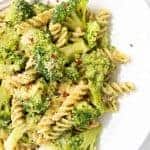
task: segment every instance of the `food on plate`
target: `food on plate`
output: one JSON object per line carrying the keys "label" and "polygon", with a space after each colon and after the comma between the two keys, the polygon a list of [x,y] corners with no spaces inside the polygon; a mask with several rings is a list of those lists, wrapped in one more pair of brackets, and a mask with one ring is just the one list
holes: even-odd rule
{"label": "food on plate", "polygon": [[110,37],[110,29],[111,13],[106,9],[101,9],[97,12],[92,11],[87,5],[89,0],[70,0],[64,1],[54,6],[50,4],[47,5],[37,2],[30,4],[24,0],[12,0],[10,5],[0,16],[0,107],[0,149],[9,150],[17,150],[30,149],[34,150],[41,146],[51,150],[95,150],[97,137],[102,128],[102,124],[98,120],[109,112],[114,112],[118,110],[118,97],[123,94],[134,90],[134,84],[130,82],[120,83],[113,80],[113,75],[120,64],[124,64],[129,61],[129,57],[124,54],[111,44]]}

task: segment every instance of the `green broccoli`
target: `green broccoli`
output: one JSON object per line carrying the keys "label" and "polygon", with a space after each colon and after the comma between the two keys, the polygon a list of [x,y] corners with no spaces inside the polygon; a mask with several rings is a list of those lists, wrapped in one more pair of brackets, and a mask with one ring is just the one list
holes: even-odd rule
{"label": "green broccoli", "polygon": [[105,80],[105,77],[109,72],[112,66],[110,60],[99,51],[98,50],[96,51],[92,51],[91,53],[83,55],[82,59],[83,63],[83,66],[85,70],[85,76],[88,81],[88,82],[92,97],[91,99],[92,103],[101,111],[102,114],[104,111],[104,104],[101,98],[101,89]]}
{"label": "green broccoli", "polygon": [[49,9],[49,6],[40,2],[36,2],[33,6],[33,9],[36,14],[42,13],[44,11]]}
{"label": "green broccoli", "polygon": [[101,127],[100,126],[90,129],[87,130],[80,133],[75,133],[75,134],[73,133],[65,135],[59,139],[54,143],[51,143],[48,145],[43,146],[43,149],[48,150],[52,149],[53,150],[95,150],[96,148],[96,142],[97,136],[98,136],[101,129]]}
{"label": "green broccoli", "polygon": [[57,5],[55,9],[53,14],[52,21],[55,23],[62,23],[66,25],[68,27],[73,30],[77,28],[77,27],[81,27],[81,29],[84,29],[86,25],[86,14],[87,4],[88,0],[68,0],[68,1],[60,3],[61,4]]}
{"label": "green broccoli", "polygon": [[52,143],[45,145],[41,146],[41,149],[48,150],[95,150],[96,148],[96,141],[98,136],[101,129],[101,128],[99,125],[98,127],[94,127],[96,128],[89,129],[80,133],[72,133],[64,135],[64,136],[59,139],[54,143],[50,142]]}
{"label": "green broccoli", "polygon": [[11,97],[8,92],[5,88],[0,87],[0,128],[7,128],[9,124],[11,121],[11,112],[10,99]]}
{"label": "green broccoli", "polygon": [[94,150],[96,149],[96,145],[95,147],[97,137],[99,134],[100,129],[102,128],[99,127],[95,127],[97,128],[93,128],[80,133],[74,136],[72,136],[69,142],[69,144],[71,148],[71,150]]}
{"label": "green broccoli", "polygon": [[84,128],[88,126],[90,122],[91,121],[97,119],[100,115],[100,114],[99,110],[98,110],[86,102],[82,102],[80,103],[74,108],[72,118],[75,127]]}
{"label": "green broccoli", "polygon": [[[49,103],[46,96],[47,86],[46,82],[42,79],[41,79],[36,83],[36,87],[35,87],[37,91],[35,93],[32,97],[30,97],[28,101],[23,101],[23,103],[25,114],[26,112],[28,116],[31,117],[36,118],[36,117],[41,115],[44,114],[47,109],[49,105]],[[33,90],[34,92],[34,89]]]}
{"label": "green broccoli", "polygon": [[72,81],[78,81],[80,77],[80,74],[77,67],[76,67],[74,63],[73,63],[69,66],[65,67],[65,71],[64,75],[67,81],[69,79]]}
{"label": "green broccoli", "polygon": [[55,46],[51,44],[49,47],[45,48],[40,46],[36,46],[35,49],[35,53],[36,67],[38,71],[46,80],[51,82],[55,81],[59,81],[62,80],[63,76],[64,69],[64,65],[65,63],[64,58],[62,54]]}
{"label": "green broccoli", "polygon": [[25,20],[33,16],[34,15],[35,15],[34,11],[33,11],[32,7],[29,3],[24,0],[12,0],[11,3],[10,9],[7,15],[6,16],[6,21],[8,22],[12,25],[14,25],[20,23],[20,22]]}
{"label": "green broccoli", "polygon": [[0,64],[7,65],[15,66],[14,71],[18,71],[25,67],[26,58],[20,54],[19,53],[19,52],[9,50],[9,49],[4,48],[0,47]]}
{"label": "green broccoli", "polygon": [[68,45],[62,48],[59,49],[64,53],[66,57],[71,57],[76,55],[77,54],[82,54],[88,52],[90,50],[88,46],[86,44],[83,39],[80,39],[78,40],[72,44],[68,44]]}
{"label": "green broccoli", "polygon": [[19,45],[19,48],[23,51],[25,51],[25,54],[29,57],[34,54],[33,53],[34,48],[37,44],[41,46],[42,47],[47,47],[47,44],[48,46],[51,42],[49,34],[39,29],[31,28],[33,29],[28,30],[21,38]]}
{"label": "green broccoli", "polygon": [[100,30],[100,28],[99,24],[95,21],[92,21],[88,23],[87,26],[85,37],[85,38],[87,41],[90,48],[93,48],[97,45],[97,41]]}
{"label": "green broccoli", "polygon": [[12,51],[17,50],[17,49],[19,42],[20,38],[17,34],[15,30],[12,28],[6,27],[4,33],[1,35],[0,40],[0,47],[1,47],[12,50]]}

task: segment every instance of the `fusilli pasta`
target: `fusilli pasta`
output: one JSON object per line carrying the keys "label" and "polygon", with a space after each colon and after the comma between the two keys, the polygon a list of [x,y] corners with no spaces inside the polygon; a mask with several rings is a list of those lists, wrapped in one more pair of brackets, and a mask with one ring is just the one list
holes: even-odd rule
{"label": "fusilli pasta", "polygon": [[21,23],[21,24],[15,26],[16,29],[19,34],[23,34],[25,32],[29,29],[33,27],[40,27],[46,25],[51,18],[52,16],[53,9],[51,9],[46,11],[45,11],[30,19],[26,20],[26,21]]}
{"label": "fusilli pasta", "polygon": [[106,48],[102,49],[102,50],[110,59],[111,60],[116,63],[120,63],[123,64],[128,62],[129,61],[129,57],[125,54],[124,53],[114,49],[115,50],[109,50]]}
{"label": "fusilli pasta", "polygon": [[58,40],[59,37],[62,29],[62,25],[59,23],[54,23],[56,24],[50,23],[49,26],[49,30],[51,33],[52,37],[54,41]]}
{"label": "fusilli pasta", "polygon": [[95,20],[96,15],[95,17],[96,14],[88,8],[86,12],[87,18],[88,21]]}
{"label": "fusilli pasta", "polygon": [[101,30],[99,37],[103,37],[106,32],[108,31],[110,24],[111,13],[107,10],[105,9],[101,9],[97,15],[96,14],[96,18],[99,24],[100,24]]}
{"label": "fusilli pasta", "polygon": [[77,27],[73,33],[72,31],[72,36],[70,37],[70,41],[74,42],[78,40],[79,40],[79,38],[83,37],[85,33],[84,33],[80,27]]}
{"label": "fusilli pasta", "polygon": [[12,79],[11,79],[13,84],[25,85],[30,84],[34,81],[35,81],[37,77],[37,73],[35,69],[32,69],[28,70],[22,73],[18,74],[17,75],[12,77]]}
{"label": "fusilli pasta", "polygon": [[24,122],[24,117],[23,108],[21,103],[18,99],[14,98],[12,100],[11,117],[12,123],[12,127],[14,128],[18,126],[23,124]]}
{"label": "fusilli pasta", "polygon": [[56,46],[59,48],[63,47],[66,43],[67,45],[68,39],[68,29],[66,27],[62,27],[62,29],[59,36],[58,40],[56,42]]}
{"label": "fusilli pasta", "polygon": [[135,87],[133,83],[129,82],[121,83],[117,83],[113,82],[109,84],[106,84],[103,88],[103,92],[107,95],[114,96],[118,96],[125,93],[128,93],[135,89]]}
{"label": "fusilli pasta", "polygon": [[[69,114],[67,113],[70,113],[76,104],[77,103],[81,100],[82,100],[83,96],[85,96],[86,95],[88,90],[88,86],[81,81],[82,82],[78,83],[80,84],[71,89],[70,94],[67,98],[66,96],[66,99],[62,105],[56,113],[54,114],[53,119],[54,121],[58,121],[59,120],[63,117],[67,115]],[[76,92],[77,90],[78,92],[78,93]]]}

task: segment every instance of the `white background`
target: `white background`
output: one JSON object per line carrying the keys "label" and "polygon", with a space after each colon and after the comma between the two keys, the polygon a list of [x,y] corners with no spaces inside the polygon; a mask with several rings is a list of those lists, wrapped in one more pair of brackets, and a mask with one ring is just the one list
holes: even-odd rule
{"label": "white background", "polygon": [[[112,31],[112,41],[115,46],[124,51],[131,56],[131,63],[127,65],[122,66],[120,71],[119,78],[120,81],[132,81],[136,84],[137,90],[129,96],[125,96],[120,99],[121,104],[119,113],[116,113],[111,116],[109,114],[106,118],[104,122],[105,125],[102,134],[98,150],[138,150],[143,141],[150,131],[150,9],[144,0],[91,0],[90,7],[94,9],[98,9],[100,7],[104,7],[108,8],[112,11],[113,15],[112,24],[113,24]],[[133,47],[130,47],[130,44],[133,44]]]}
{"label": "white background", "polygon": [[[101,137],[101,145],[99,149],[104,150],[138,150],[143,141],[147,135],[150,131],[150,116],[149,118],[150,112],[150,10],[144,0],[92,0],[91,5],[89,5],[93,8],[104,7],[110,8],[113,14],[113,18],[112,22],[113,26],[112,41],[114,45],[118,46],[118,48],[128,53],[131,57],[131,63],[122,67],[119,77],[119,80],[124,81],[133,81],[136,85],[137,89],[135,93],[131,94],[132,95],[122,97],[120,101],[121,105],[120,112],[112,115],[112,118],[106,120],[106,124]],[[128,45],[133,44],[132,48]]]}

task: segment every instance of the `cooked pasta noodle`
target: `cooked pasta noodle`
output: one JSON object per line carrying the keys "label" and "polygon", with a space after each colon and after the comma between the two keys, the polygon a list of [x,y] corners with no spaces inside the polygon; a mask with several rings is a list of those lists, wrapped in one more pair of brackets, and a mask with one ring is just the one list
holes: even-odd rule
{"label": "cooked pasta noodle", "polygon": [[18,99],[14,98],[13,97],[12,104],[11,113],[12,127],[14,128],[19,126],[23,124],[24,122],[24,117],[23,108],[21,103]]}
{"label": "cooked pasta noodle", "polygon": [[79,38],[83,37],[85,33],[84,33],[80,27],[77,27],[73,33],[72,31],[72,36],[70,37],[70,41],[74,42],[78,40],[79,40]]}
{"label": "cooked pasta noodle", "polygon": [[64,47],[66,43],[67,45],[68,39],[68,29],[66,27],[62,27],[62,29],[59,36],[58,40],[56,42],[56,46],[59,48],[63,47],[63,45]]}
{"label": "cooked pasta noodle", "polygon": [[62,25],[59,23],[55,23],[57,24],[50,23],[49,25],[49,29],[52,35],[54,41],[58,40],[59,37],[62,30]]}
{"label": "cooked pasta noodle", "polygon": [[[86,95],[88,90],[88,86],[81,81],[79,84],[80,85],[78,85],[71,89],[73,90],[70,91],[70,95],[67,97],[66,98],[66,99],[62,105],[56,113],[54,114],[53,119],[54,121],[58,121],[59,120],[63,117],[67,115],[68,115],[69,112],[71,112],[76,104],[77,103]],[[77,90],[78,92],[78,93],[76,92]]]}
{"label": "cooked pasta noodle", "polygon": [[49,134],[50,135],[49,138],[50,140],[54,140],[58,138],[66,131],[70,130],[72,128],[73,124],[71,117],[67,117],[69,118],[63,118],[57,122],[56,121],[56,125],[53,126]]}
{"label": "cooked pasta noodle", "polygon": [[129,57],[125,54],[124,53],[117,50],[109,50],[105,48],[101,50],[112,60],[112,61],[116,63],[120,63],[123,64],[128,62],[129,61]]}
{"label": "cooked pasta noodle", "polygon": [[25,33],[27,30],[33,27],[40,27],[46,25],[51,18],[53,9],[49,9],[51,10],[47,10],[30,19],[26,20],[27,21],[20,23],[22,24],[16,25],[15,29],[16,28],[18,33],[21,34]]}
{"label": "cooked pasta noodle", "polygon": [[93,20],[95,20],[95,16],[96,18],[95,14],[96,15],[93,11],[88,8],[86,13],[87,17],[87,19],[88,21]]}
{"label": "cooked pasta noodle", "polygon": [[28,70],[24,72],[12,77],[12,79],[11,79],[13,84],[26,85],[31,83],[36,80],[37,76],[36,70],[35,69],[31,69],[29,70]]}
{"label": "cooked pasta noodle", "polygon": [[96,14],[96,18],[98,22],[100,25],[100,30],[101,28],[99,36],[100,37],[102,38],[106,32],[108,32],[110,24],[110,21],[111,15],[109,11],[105,9],[101,9],[97,15]]}
{"label": "cooked pasta noodle", "polygon": [[128,93],[135,89],[135,87],[133,83],[129,82],[121,83],[117,83],[113,82],[109,84],[106,84],[103,88],[103,92],[107,95],[118,96],[125,93]]}

